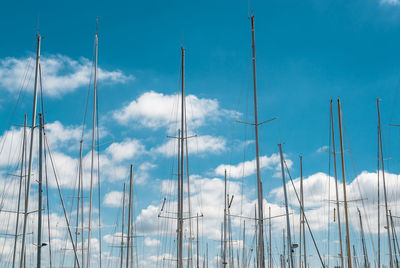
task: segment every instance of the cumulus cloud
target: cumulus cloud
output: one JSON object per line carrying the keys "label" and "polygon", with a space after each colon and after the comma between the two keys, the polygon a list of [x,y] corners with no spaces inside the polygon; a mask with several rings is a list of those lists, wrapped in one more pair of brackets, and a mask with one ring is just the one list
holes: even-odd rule
{"label": "cumulus cloud", "polygon": [[112,207],[122,207],[123,197],[123,192],[115,191],[111,191],[113,192],[109,192],[106,194],[105,195],[103,203],[105,206]]}
{"label": "cumulus cloud", "polygon": [[[188,150],[189,154],[197,154],[214,153],[218,153],[223,152],[226,148],[226,142],[225,138],[221,137],[215,137],[207,135],[197,136],[199,137],[188,138]],[[163,155],[169,157],[175,156],[177,153],[177,139],[170,139],[165,143],[152,150]]]}
{"label": "cumulus cloud", "polygon": [[[246,161],[236,164],[238,165],[229,165],[223,164],[218,166],[215,170],[215,174],[220,176],[224,176],[226,169],[227,175],[231,178],[237,178],[246,177],[252,175],[256,173],[256,159],[250,161]],[[265,155],[260,157],[260,169],[267,169],[275,171],[275,176],[278,176],[281,169],[280,164],[280,158],[279,154],[273,154],[270,156]],[[287,165],[290,169],[293,163],[290,159],[285,159]]]}
{"label": "cumulus cloud", "polygon": [[[57,54],[55,55],[46,55],[41,57],[41,67],[43,80],[43,84],[46,94],[51,97],[57,97],[73,91],[80,87],[89,85],[92,69],[92,63],[87,59],[83,57],[77,60],[71,58],[67,56]],[[0,60],[0,88],[11,92],[15,92],[21,88],[26,91],[31,92],[32,88],[25,85],[21,85],[21,81],[25,81],[26,84],[25,78],[32,77],[34,70],[34,57],[20,58],[8,57]],[[124,74],[121,70],[113,70],[111,71],[98,68],[98,81],[106,83],[123,83],[134,78],[133,76]]]}
{"label": "cumulus cloud", "polygon": [[131,159],[134,157],[138,157],[139,155],[140,154],[145,152],[145,148],[143,144],[138,140],[134,139],[127,139],[119,143],[117,142],[112,143],[111,145],[107,147],[106,152],[111,155],[112,159],[118,162],[129,159]]}
{"label": "cumulus cloud", "polygon": [[[113,117],[120,123],[125,125],[134,121],[139,122],[142,126],[154,129],[165,127],[169,127],[173,124],[179,122],[180,118],[180,95],[178,94],[166,95],[162,93],[158,93],[153,91],[149,91],[144,93],[135,100],[132,101],[121,109],[114,112]],[[192,127],[202,126],[208,120],[218,120],[222,117],[234,117],[238,115],[238,112],[221,109],[217,100],[213,99],[200,98],[194,95],[188,95],[186,98],[186,103],[187,111],[186,113],[188,124]]]}
{"label": "cumulus cloud", "polygon": [[[224,180],[217,178],[205,178],[194,174],[191,178],[191,209],[192,215],[203,215],[201,219],[202,227],[199,236],[214,240],[220,239],[221,232],[220,225],[223,220],[224,202]],[[175,186],[176,182],[170,181],[163,181],[161,188],[162,194],[166,197],[166,201],[161,212],[162,201],[159,202],[159,206],[150,205],[141,211],[136,220],[138,232],[142,234],[155,235],[160,233],[165,235],[172,234],[176,231],[174,228],[174,222],[168,216],[175,214],[177,207]],[[238,181],[228,181],[228,194],[234,197],[230,211],[230,215],[241,215],[247,217],[253,218],[256,200],[252,199],[251,191],[247,191],[246,194],[242,194],[241,185]],[[268,202],[264,199],[264,206],[267,210],[269,206],[274,216],[283,214],[283,208],[279,205]],[[235,230],[241,223],[241,218],[232,217],[232,226]],[[185,185],[184,210],[186,214],[188,202],[186,187]],[[185,220],[184,227],[186,237],[189,237],[189,223]],[[250,223],[247,227],[249,232],[255,228]],[[280,227],[283,221],[275,224]],[[161,226],[168,228],[160,229]],[[153,220],[158,217],[158,221]],[[167,218],[162,217],[167,215]]]}

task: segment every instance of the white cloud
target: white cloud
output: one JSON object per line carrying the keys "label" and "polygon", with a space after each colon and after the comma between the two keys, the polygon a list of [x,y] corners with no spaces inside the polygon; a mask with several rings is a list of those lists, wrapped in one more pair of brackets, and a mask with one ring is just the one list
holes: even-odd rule
{"label": "white cloud", "polygon": [[[226,142],[225,138],[221,137],[215,137],[207,135],[195,137],[188,139],[188,150],[189,154],[200,154],[215,153],[219,153],[225,150],[226,146]],[[177,153],[177,139],[171,139],[153,150],[166,156],[169,157],[175,156]]]}
{"label": "white cloud", "polygon": [[111,145],[107,147],[106,152],[109,153],[114,161],[118,162],[136,157],[140,154],[145,152],[145,150],[144,146],[139,140],[133,139],[127,139],[119,143],[115,142],[111,144]]}
{"label": "white cloud", "polygon": [[118,207],[122,207],[123,197],[123,192],[115,191],[111,191],[113,192],[109,192],[105,195],[103,203],[104,205],[109,207],[113,207],[117,208]]}
{"label": "white cloud", "polygon": [[[73,91],[82,86],[88,86],[92,70],[92,63],[87,59],[83,57],[77,60],[72,59],[67,56],[58,54],[54,55],[41,56],[41,66],[43,81],[43,85],[46,95],[53,97],[57,97]],[[34,57],[20,58],[8,57],[0,60],[0,87],[10,92],[18,91],[20,88],[31,93],[32,88],[26,80],[24,85],[21,88],[21,81],[25,81],[25,76],[32,79],[34,70]],[[109,71],[98,68],[98,81],[110,83],[122,83],[134,78],[130,75],[126,75],[119,70]]]}
{"label": "white cloud", "polygon": [[325,145],[323,146],[319,148],[318,148],[316,152],[319,153],[329,152],[329,147]]}
{"label": "white cloud", "polygon": [[[227,171],[227,175],[231,178],[237,178],[246,177],[252,175],[256,173],[256,159],[254,160],[242,162],[236,165],[229,165],[223,164],[218,166],[215,170],[215,174],[220,176],[224,176],[225,170]],[[260,156],[260,169],[266,168],[264,169],[274,170],[275,172],[274,176],[278,176],[281,169],[280,162],[280,158],[279,154],[273,154],[270,156]],[[290,159],[285,159],[287,165],[290,169],[293,163]]]}
{"label": "white cloud", "polygon": [[[191,176],[191,209],[192,215],[204,215],[201,219],[201,230],[200,237],[206,237],[213,240],[219,240],[221,234],[220,225],[223,220],[224,188],[224,180],[217,178],[205,178],[195,175]],[[173,181],[163,181],[161,188],[162,194],[167,198],[162,213],[161,211],[162,200],[159,201],[159,206],[151,205],[141,211],[136,220],[138,232],[142,234],[152,235],[161,234],[167,235],[175,232],[176,221],[159,217],[157,215],[166,216],[174,215],[177,209],[175,185],[177,183]],[[247,191],[242,196],[241,185],[238,181],[228,181],[228,192],[230,196],[234,195],[234,199],[230,210],[230,214],[235,215],[242,215],[248,217],[254,217],[254,206],[257,201],[250,199],[251,191]],[[267,210],[271,206],[273,215],[279,215],[283,213],[283,209],[278,205],[269,203],[264,200],[264,206]],[[241,222],[241,218],[232,217],[232,228],[237,228]],[[188,198],[185,195],[184,202],[184,211],[187,211]],[[188,236],[188,221],[184,222],[185,235]],[[252,224],[247,225],[248,231],[254,230]],[[168,228],[160,229],[161,225]],[[185,185],[185,193],[187,194]],[[159,220],[155,221],[156,217]]]}
{"label": "white cloud", "polygon": [[[152,91],[144,93],[135,100],[132,101],[121,109],[114,112],[113,116],[120,124],[127,124],[133,121],[137,121],[143,126],[155,129],[163,127],[169,127],[173,124],[179,122],[180,118],[180,108],[179,104],[180,98],[180,94],[166,95]],[[218,120],[222,117],[226,116],[231,117],[237,116],[238,112],[220,109],[218,100],[212,99],[200,98],[194,95],[186,95],[187,118],[188,124],[192,127],[202,126],[208,120]]]}

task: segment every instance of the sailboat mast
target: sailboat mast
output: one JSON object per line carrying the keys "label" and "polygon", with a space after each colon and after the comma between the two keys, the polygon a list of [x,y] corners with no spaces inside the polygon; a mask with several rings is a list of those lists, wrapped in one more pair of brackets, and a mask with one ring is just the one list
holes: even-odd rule
{"label": "sailboat mast", "polygon": [[17,247],[19,220],[21,195],[23,178],[24,174],[24,163],[25,157],[24,159],[26,148],[26,132],[27,120],[27,116],[25,113],[24,119],[23,136],[21,158],[20,180],[19,182],[18,201],[16,219],[15,231],[14,242],[13,255],[12,268],[15,268],[16,248]]}
{"label": "sailboat mast", "polygon": [[394,256],[394,262],[397,268],[398,266],[399,268],[399,264],[397,256],[398,256],[397,252],[399,247],[398,247],[396,231],[395,230],[395,226],[393,221],[393,217],[391,213],[391,210],[389,210],[389,215],[391,223],[392,233],[393,246]]}
{"label": "sailboat mast", "polygon": [[97,71],[98,49],[98,33],[96,28],[95,41],[95,55],[94,78],[94,89],[93,106],[92,135],[91,161],[90,190],[90,197],[89,212],[88,235],[87,261],[87,268],[90,268],[90,261],[91,259],[90,254],[91,244],[91,234],[92,212],[93,193],[94,171],[94,165],[95,149],[96,117],[97,95]]}
{"label": "sailboat mast", "polygon": [[123,189],[123,193],[122,210],[122,220],[121,241],[121,251],[120,268],[124,267],[123,266],[124,250],[124,231],[125,213],[125,201],[126,189],[126,185],[124,182]]}
{"label": "sailboat mast", "polygon": [[346,234],[347,254],[348,268],[352,268],[351,255],[351,249],[349,225],[348,210],[347,198],[346,185],[345,171],[344,156],[344,151],[342,129],[342,114],[341,110],[340,99],[337,100],[338,104],[338,117],[339,125],[340,143],[340,147],[342,172],[342,176],[344,204],[345,216],[346,230]]}
{"label": "sailboat mast", "polygon": [[271,207],[269,207],[269,245],[268,249],[269,253],[269,268],[272,268],[272,224],[271,211]]}
{"label": "sailboat mast", "polygon": [[82,161],[83,157],[83,139],[81,139],[80,142],[80,147],[79,166],[79,176],[80,190],[81,202],[80,200],[81,212],[80,210],[81,216],[81,262],[83,267],[84,265],[84,216],[83,187],[83,166]]}
{"label": "sailboat mast", "polygon": [[[305,228],[304,216],[305,216],[304,206],[303,183],[303,165],[302,156],[300,156],[300,190],[301,210],[301,220],[300,224],[302,228],[303,229],[299,232],[303,234],[303,254],[304,268],[307,268],[306,247],[306,243]],[[301,268],[301,249],[302,241],[300,238],[300,242],[299,245],[300,249],[299,251],[300,261],[299,268]]]}
{"label": "sailboat mast", "polygon": [[340,215],[339,195],[338,184],[337,168],[336,159],[335,138],[334,131],[333,112],[333,109],[332,100],[330,100],[330,108],[331,126],[332,146],[332,150],[334,166],[335,183],[336,199],[336,207],[338,223],[338,231],[339,239],[340,253],[341,267],[344,267],[343,245],[342,240],[341,224]]}
{"label": "sailboat mast", "polygon": [[382,170],[382,174],[383,186],[384,193],[385,209],[386,221],[388,240],[388,245],[390,260],[390,268],[393,268],[393,263],[392,250],[390,232],[390,224],[388,211],[387,196],[386,186],[385,175],[384,167],[382,141],[382,137],[380,120],[379,99],[377,99],[377,105],[378,125],[378,131],[379,141],[380,153]]}
{"label": "sailboat mast", "polygon": [[253,77],[254,104],[254,125],[255,129],[256,151],[256,157],[257,179],[257,186],[258,208],[258,252],[258,256],[260,268],[265,268],[264,251],[264,245],[263,222],[263,197],[260,174],[259,146],[258,127],[258,122],[257,99],[257,94],[256,71],[256,67],[255,44],[255,38],[254,19],[254,15],[252,15],[251,18],[252,43],[252,55]]}
{"label": "sailboat mast", "polygon": [[133,217],[133,215],[131,215],[132,200],[133,176],[133,165],[131,165],[130,168],[130,176],[129,195],[128,214],[128,228],[127,241],[127,245],[126,264],[126,268],[129,268],[129,252],[131,236],[131,229],[130,227],[131,217]]}
{"label": "sailboat mast", "polygon": [[184,143],[185,135],[184,137],[185,123],[185,79],[184,81],[185,75],[185,48],[181,47],[181,97],[181,136],[179,140],[180,144],[180,152],[179,150],[180,158],[180,176],[178,176],[178,231],[177,229],[178,235],[178,240],[177,238],[178,246],[178,268],[183,268],[183,189],[184,167]]}
{"label": "sailboat mast", "polygon": [[243,221],[243,240],[242,238],[243,242],[242,255],[242,267],[245,268],[247,267],[246,252],[246,223],[247,222]]}
{"label": "sailboat mast", "polygon": [[380,149],[379,141],[380,137],[379,130],[379,126],[377,135],[378,139],[377,146],[378,144],[377,153],[377,212],[378,216],[377,220],[378,238],[377,237],[378,249],[378,268],[382,267],[381,266],[381,259],[380,255],[381,251],[380,232],[380,179],[379,175],[380,167],[380,154],[379,147]]}
{"label": "sailboat mast", "polygon": [[197,241],[196,247],[197,253],[197,268],[200,268],[199,263],[199,217],[197,213],[196,221]]}
{"label": "sailboat mast", "polygon": [[368,255],[366,246],[364,233],[362,220],[361,213],[359,209],[360,208],[357,208],[359,216],[360,226],[361,235],[363,251],[364,261],[364,266],[365,268],[369,268],[369,266]]}
{"label": "sailboat mast", "polygon": [[293,254],[292,249],[291,235],[290,226],[290,221],[288,205],[287,192],[286,188],[285,175],[283,158],[282,145],[280,144],[278,144],[280,152],[281,165],[282,173],[283,186],[285,201],[286,218],[287,226],[287,239],[289,256],[290,262],[290,267],[288,268],[294,268]]}
{"label": "sailboat mast", "polygon": [[227,247],[227,174],[225,169],[224,186],[224,219],[223,228],[224,226],[223,233],[223,267],[226,267],[227,265],[226,253]]}
{"label": "sailboat mast", "polygon": [[38,219],[37,250],[37,268],[41,268],[41,259],[42,237],[42,192],[43,194],[42,185],[42,179],[43,171],[42,167],[43,167],[42,161],[43,151],[43,118],[42,114],[39,114],[39,160],[38,193]]}
{"label": "sailboat mast", "polygon": [[37,101],[39,77],[40,54],[41,42],[41,36],[37,34],[37,48],[35,74],[34,94],[33,103],[32,120],[31,127],[30,144],[28,164],[28,170],[26,186],[25,199],[24,213],[23,230],[21,246],[20,259],[20,268],[24,268],[25,245],[27,224],[29,212],[29,202],[31,182],[31,178],[33,157],[34,130],[35,129],[36,121]]}
{"label": "sailboat mast", "polygon": [[[77,198],[76,216],[75,229],[75,244],[78,245],[79,223],[80,212],[81,194],[80,196],[81,190],[81,169],[80,171],[81,165],[81,158],[82,146],[82,142],[80,142],[80,155],[79,162],[78,179]],[[77,266],[78,260],[78,256],[75,257],[74,268]]]}

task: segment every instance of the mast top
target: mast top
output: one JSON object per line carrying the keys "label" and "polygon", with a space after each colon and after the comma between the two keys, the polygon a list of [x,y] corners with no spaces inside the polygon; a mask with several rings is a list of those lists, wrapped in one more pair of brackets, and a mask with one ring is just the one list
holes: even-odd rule
{"label": "mast top", "polygon": [[98,26],[99,18],[97,15],[96,20],[96,33],[95,33],[97,37],[98,35]]}

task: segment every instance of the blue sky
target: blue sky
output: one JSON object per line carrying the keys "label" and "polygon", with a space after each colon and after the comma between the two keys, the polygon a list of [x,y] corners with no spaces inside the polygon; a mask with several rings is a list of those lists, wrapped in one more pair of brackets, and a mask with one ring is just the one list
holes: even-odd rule
{"label": "blue sky", "polygon": [[[216,169],[221,165],[230,165],[241,174],[240,163],[254,160],[253,130],[232,121],[236,119],[251,121],[253,116],[250,54],[251,50],[249,6],[248,1],[147,1],[81,2],[27,1],[23,3],[9,2],[1,6],[0,17],[3,38],[0,47],[0,129],[4,142],[10,144],[6,131],[23,122],[23,113],[31,113],[33,81],[28,79],[23,87],[22,96],[10,123],[7,119],[16,102],[22,73],[27,67],[31,75],[34,67],[28,62],[35,52],[37,26],[44,37],[42,44],[43,78],[49,137],[60,162],[58,167],[65,184],[65,194],[70,195],[79,147],[78,143],[90,73],[96,17],[99,17],[99,66],[102,71],[99,80],[99,102],[102,150],[102,202],[104,206],[104,226],[114,225],[118,204],[105,202],[107,193],[122,191],[122,183],[127,181],[127,170],[132,162],[136,170],[136,220],[143,225],[148,220],[157,222],[157,208],[172,189],[168,182],[175,159],[160,147],[168,142],[167,135],[174,134],[177,94],[179,88],[180,46],[186,47],[186,86],[191,98],[188,102],[188,112],[193,118],[189,122],[189,131],[200,136],[193,141],[190,161],[195,187],[219,187],[222,176]],[[319,185],[319,201],[329,198],[323,190],[327,188],[328,154],[318,149],[329,144],[329,100],[341,97],[345,127],[346,159],[348,183],[372,179],[376,169],[376,97],[381,98],[384,151],[393,185],[389,194],[393,203],[398,199],[397,176],[399,172],[399,129],[389,127],[389,123],[400,123],[399,91],[400,3],[396,0],[333,1],[329,0],[274,1],[251,1],[250,6],[255,16],[259,107],[259,119],[264,120],[277,116],[278,120],[261,126],[261,155],[266,156],[263,172],[264,192],[268,204],[275,205],[277,214],[282,203],[279,191],[281,183],[274,154],[278,153],[277,143],[283,143],[286,156],[292,164],[291,172],[296,179],[299,175],[298,155],[303,155],[305,177],[309,178],[310,194]],[[243,179],[232,170],[230,188],[247,207],[255,200],[255,175],[251,172]],[[149,250],[141,256],[142,263],[151,266],[151,256],[165,254],[153,244],[169,242],[146,227],[143,234],[154,242],[148,241]],[[213,259],[218,250],[214,240],[219,227],[218,217],[211,213],[212,230],[203,234],[202,246],[209,241]],[[7,171],[12,170],[4,149],[1,162],[3,191],[8,184]],[[199,210],[217,210],[222,213],[222,200],[213,207],[199,206]],[[316,220],[315,227],[321,242],[325,237],[321,225]],[[372,198],[374,185],[370,184],[361,195]],[[357,242],[357,223],[354,219],[353,234]],[[282,230],[275,226],[277,242]],[[326,203],[317,208],[327,213]],[[86,132],[86,144],[90,143],[90,135]],[[315,207],[310,200],[310,216]],[[113,235],[112,227],[103,233]],[[222,194],[205,191],[205,195]],[[246,194],[241,195],[242,183]],[[87,145],[84,155],[90,153]],[[59,204],[53,203],[55,212]],[[57,198],[53,187],[51,194]]]}

